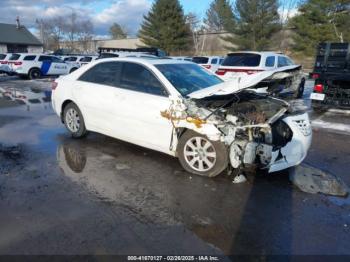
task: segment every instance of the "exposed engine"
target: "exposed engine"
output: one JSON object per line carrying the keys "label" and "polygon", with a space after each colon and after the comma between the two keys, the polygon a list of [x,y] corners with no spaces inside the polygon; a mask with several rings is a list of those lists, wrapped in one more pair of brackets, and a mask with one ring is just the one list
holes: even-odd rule
{"label": "exposed engine", "polygon": [[235,168],[254,164],[262,167],[266,166],[270,163],[273,151],[277,150],[285,146],[292,139],[293,134],[290,128],[282,120],[283,116],[289,108],[289,104],[281,100],[265,96],[259,95],[251,91],[244,91],[239,93],[226,96],[214,96],[203,99],[193,100],[188,100],[185,102],[188,116],[192,118],[200,118],[203,122],[215,122],[215,124],[222,134],[221,139],[225,144],[229,146],[231,165]]}

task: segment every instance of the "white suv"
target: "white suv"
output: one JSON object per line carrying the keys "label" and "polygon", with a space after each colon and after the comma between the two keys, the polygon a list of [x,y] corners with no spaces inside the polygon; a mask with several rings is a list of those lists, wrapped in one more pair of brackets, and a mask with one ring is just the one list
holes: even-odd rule
{"label": "white suv", "polygon": [[70,73],[74,71],[80,67],[78,63],[66,63],[62,60],[57,57],[49,55],[32,54],[28,53],[21,54],[12,54],[8,62],[10,68],[12,72],[18,75],[23,77],[27,77],[31,79],[35,79],[39,78],[43,76],[50,76],[65,75]]}
{"label": "white suv", "polygon": [[192,58],[192,62],[193,62],[200,65],[205,68],[213,72],[215,72],[219,67],[223,61],[224,59],[223,57],[215,56],[198,56]]}
{"label": "white suv", "polygon": [[12,54],[0,54],[0,73],[7,73],[7,75],[10,71],[10,69],[8,65],[8,61]]}
{"label": "white suv", "polygon": [[[285,55],[273,52],[234,52],[228,54],[225,58],[221,65],[215,73],[221,78],[225,81],[229,81],[236,77],[249,75],[261,72],[268,71],[274,71],[280,69],[287,69],[294,70],[300,77],[302,74],[302,67],[294,63],[292,59]],[[305,82],[305,77],[301,76],[298,84],[294,87],[294,90],[287,90],[295,93],[295,96],[299,98],[303,95]],[[282,92],[283,88],[281,84],[279,92]]]}

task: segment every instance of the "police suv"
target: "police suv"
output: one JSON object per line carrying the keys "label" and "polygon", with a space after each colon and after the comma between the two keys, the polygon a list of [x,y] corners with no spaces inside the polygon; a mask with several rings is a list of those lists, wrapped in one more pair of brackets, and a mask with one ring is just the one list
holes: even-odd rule
{"label": "police suv", "polygon": [[57,57],[49,55],[32,54],[26,53],[21,54],[12,54],[8,62],[11,71],[16,74],[22,77],[27,77],[30,79],[35,79],[39,78],[43,76],[50,76],[65,75],[70,73],[74,71],[81,66],[77,63],[67,63]]}

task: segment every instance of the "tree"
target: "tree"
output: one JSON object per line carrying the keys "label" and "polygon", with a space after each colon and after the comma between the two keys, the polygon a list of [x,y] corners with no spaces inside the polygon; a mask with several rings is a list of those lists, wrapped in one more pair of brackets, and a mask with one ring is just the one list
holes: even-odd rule
{"label": "tree", "polygon": [[91,22],[74,12],[64,16],[59,16],[44,20],[42,19],[36,21],[37,27],[40,32],[41,38],[43,42],[45,50],[55,50],[60,49],[60,43],[63,41],[67,41],[69,49],[73,50],[81,48],[76,44],[81,44],[83,51],[87,51],[89,42],[91,42],[93,35],[93,26]]}
{"label": "tree", "polygon": [[271,38],[280,28],[280,18],[278,12],[278,0],[236,0],[237,20],[237,29],[230,32],[235,33],[235,36],[228,40],[237,45],[240,49],[249,50],[257,50],[259,51],[269,49],[271,45]]}
{"label": "tree", "polygon": [[289,24],[295,29],[295,34],[293,38],[294,42],[292,47],[294,51],[298,52],[305,55],[313,55],[316,47],[320,42],[328,42],[333,41],[335,42],[350,41],[350,35],[349,31],[350,23],[350,5],[349,0],[308,0],[299,7],[298,11],[299,11],[298,15],[292,18]]}
{"label": "tree", "polygon": [[181,5],[178,0],[156,0],[153,4],[148,14],[144,18],[139,32],[139,36],[144,44],[162,49],[169,53],[172,52],[176,52],[188,49],[190,41],[190,35],[191,35],[189,26],[186,22],[186,19]]}
{"label": "tree", "polygon": [[92,22],[87,20],[88,21],[83,21],[79,23],[78,37],[78,41],[80,42],[84,52],[88,52],[89,48],[89,44],[92,40],[93,36],[93,26]]}
{"label": "tree", "polygon": [[231,4],[229,0],[214,0],[210,5],[209,9],[206,12],[206,16],[203,21],[205,26],[205,29],[210,32],[220,32],[224,30],[230,30],[230,31],[234,30],[235,26],[235,19]]}
{"label": "tree", "polygon": [[121,27],[122,26],[117,23],[112,23],[114,24],[110,27],[109,32],[113,40],[114,39],[123,39],[127,38],[127,34],[126,30]]}
{"label": "tree", "polygon": [[186,21],[188,24],[190,28],[192,35],[193,46],[195,53],[198,53],[199,47],[199,33],[201,30],[200,20],[197,15],[197,14],[191,12],[186,15]]}

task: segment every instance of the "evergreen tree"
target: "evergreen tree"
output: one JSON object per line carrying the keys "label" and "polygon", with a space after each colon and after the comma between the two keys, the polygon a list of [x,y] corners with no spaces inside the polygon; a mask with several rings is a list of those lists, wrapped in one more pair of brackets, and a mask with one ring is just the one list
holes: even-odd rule
{"label": "evergreen tree", "polygon": [[271,45],[271,36],[280,30],[280,18],[278,12],[278,0],[236,0],[237,20],[237,29],[230,32],[235,33],[235,37],[229,39],[230,42],[237,45],[239,49],[248,50],[267,50]]}
{"label": "evergreen tree", "polygon": [[206,13],[206,18],[204,19],[205,29],[209,31],[210,32],[219,32],[225,30],[233,30],[235,26],[235,19],[231,3],[229,0],[214,0],[210,5],[210,6]]}
{"label": "evergreen tree", "polygon": [[171,52],[185,50],[187,49],[191,40],[191,34],[190,29],[185,17],[182,7],[178,0],[156,0],[153,4],[149,13],[145,16],[139,32],[139,36],[144,44],[162,49],[169,53]]}
{"label": "evergreen tree", "polygon": [[299,52],[305,55],[313,55],[316,47],[320,42],[328,42],[335,41],[333,42],[350,41],[350,0],[308,0],[298,8],[299,14],[289,21],[295,31],[293,49],[294,51]]}

